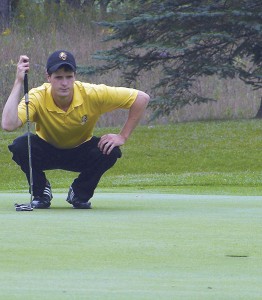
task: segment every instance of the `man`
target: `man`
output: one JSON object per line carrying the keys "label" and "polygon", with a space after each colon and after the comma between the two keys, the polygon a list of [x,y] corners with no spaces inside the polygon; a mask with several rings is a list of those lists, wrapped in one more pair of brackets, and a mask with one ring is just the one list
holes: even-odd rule
{"label": "man", "polygon": [[[61,169],[80,173],[78,177],[74,180],[69,189],[67,200],[74,208],[87,209],[92,207],[89,200],[93,195],[96,187],[101,177],[108,169],[112,167],[121,156],[120,146],[124,144],[141,119],[149,101],[149,97],[146,93],[133,89],[92,84],[76,81],[76,64],[74,56],[70,52],[60,49],[49,56],[46,67],[48,83],[29,91],[29,104],[28,104],[30,120],[35,123],[36,134],[31,134],[31,146],[33,190],[32,208],[49,208],[52,200],[51,186],[45,175],[44,170]],[[25,73],[29,71],[29,58],[23,54],[18,61],[15,83],[3,110],[2,119],[2,128],[7,131],[12,131],[24,125],[27,121],[26,112],[26,105],[24,99],[20,102],[20,95]],[[108,133],[99,138],[92,135],[96,122],[102,114],[119,108],[130,109],[127,119],[119,134]],[[9,149],[13,154],[13,160],[21,167],[30,185],[30,169],[28,161],[28,148],[27,133],[14,140]]]}

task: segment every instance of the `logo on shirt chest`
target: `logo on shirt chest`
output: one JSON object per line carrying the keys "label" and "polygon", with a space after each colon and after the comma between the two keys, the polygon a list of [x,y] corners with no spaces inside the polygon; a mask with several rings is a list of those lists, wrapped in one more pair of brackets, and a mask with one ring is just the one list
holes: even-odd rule
{"label": "logo on shirt chest", "polygon": [[82,116],[81,121],[81,125],[82,125],[86,124],[88,119],[87,115],[83,115],[85,116]]}

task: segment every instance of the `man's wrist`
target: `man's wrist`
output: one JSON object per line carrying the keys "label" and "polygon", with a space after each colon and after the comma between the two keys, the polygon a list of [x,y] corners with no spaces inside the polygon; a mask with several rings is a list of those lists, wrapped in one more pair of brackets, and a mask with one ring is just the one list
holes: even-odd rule
{"label": "man's wrist", "polygon": [[125,143],[128,139],[128,136],[127,135],[123,133],[119,133],[119,134],[124,140]]}

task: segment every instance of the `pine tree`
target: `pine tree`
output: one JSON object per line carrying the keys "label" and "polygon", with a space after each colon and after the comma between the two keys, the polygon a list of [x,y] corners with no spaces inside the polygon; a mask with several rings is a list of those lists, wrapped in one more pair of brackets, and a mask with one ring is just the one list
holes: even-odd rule
{"label": "pine tree", "polygon": [[[168,114],[173,110],[189,103],[199,103],[211,100],[195,93],[192,86],[196,79],[203,76],[217,75],[223,78],[233,78],[237,76],[255,88],[262,88],[262,0],[149,0],[147,1],[134,1],[134,7],[124,19],[116,22],[101,22],[100,25],[108,28],[110,33],[106,40],[118,41],[117,46],[107,51],[97,52],[95,57],[103,61],[103,66],[94,70],[104,72],[116,69],[121,69],[127,82],[134,80],[143,72],[149,72],[156,68],[160,68],[162,72],[159,81],[155,86],[155,96],[151,104],[158,114]],[[87,69],[81,73],[89,73]]]}

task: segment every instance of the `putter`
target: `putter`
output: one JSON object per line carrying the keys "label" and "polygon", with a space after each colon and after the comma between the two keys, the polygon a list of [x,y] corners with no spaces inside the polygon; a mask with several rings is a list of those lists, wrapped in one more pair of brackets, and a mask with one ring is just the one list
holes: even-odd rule
{"label": "putter", "polygon": [[31,146],[31,144],[30,133],[31,135],[30,128],[29,109],[28,104],[29,106],[28,87],[28,75],[29,74],[25,73],[24,80],[24,92],[26,108],[27,123],[27,127],[28,147],[28,156],[29,166],[30,180],[29,178],[30,184],[30,203],[28,204],[15,204],[16,211],[32,211],[33,209],[32,205],[33,193],[33,185],[32,166]]}

